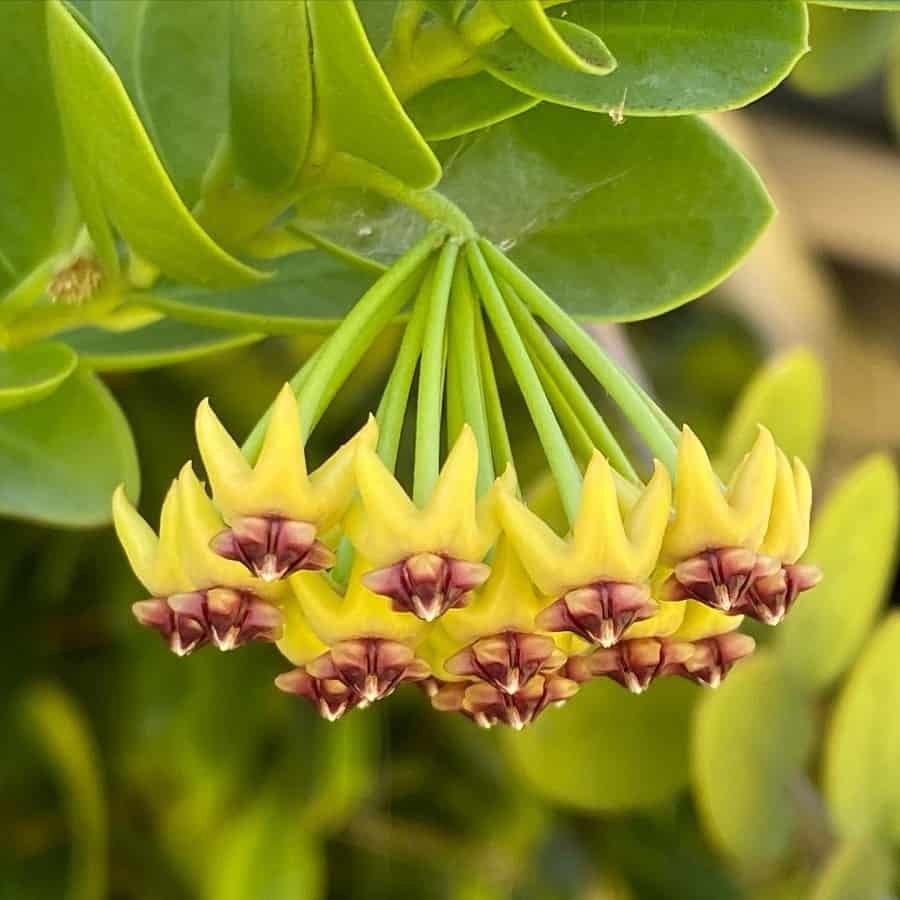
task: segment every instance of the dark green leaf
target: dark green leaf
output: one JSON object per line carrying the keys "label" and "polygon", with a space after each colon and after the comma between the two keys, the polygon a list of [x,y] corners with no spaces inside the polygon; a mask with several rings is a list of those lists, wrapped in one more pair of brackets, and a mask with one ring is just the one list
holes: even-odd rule
{"label": "dark green leaf", "polygon": [[407,109],[416,126],[428,140],[439,141],[459,136],[498,123],[531,108],[541,101],[502,83],[485,71],[471,76],[437,82],[413,96],[407,104]]}
{"label": "dark green leaf", "polygon": [[652,807],[667,801],[684,786],[688,778],[688,720],[698,691],[690,683],[668,678],[654,685],[644,696],[636,697],[612,682],[604,679],[584,685],[577,696],[560,710],[550,710],[524,732],[504,734],[503,746],[509,759],[527,782],[552,802],[584,811],[599,812]]}
{"label": "dark green leaf", "polygon": [[120,332],[88,327],[65,333],[59,338],[77,351],[83,362],[92,369],[103,372],[143,370],[171,365],[237,348],[261,340],[260,335],[222,331],[169,319],[163,319],[133,330]]}
{"label": "dark green leaf", "polygon": [[810,9],[810,41],[813,51],[799,62],[792,76],[792,84],[800,90],[815,95],[827,95],[852,89],[876,74],[883,65],[900,30],[900,18],[887,13],[819,7]]}
{"label": "dark green leaf", "polygon": [[824,778],[824,790],[831,815],[839,833],[850,840],[877,834],[895,845],[900,839],[900,779],[896,762],[900,755],[900,719],[896,712],[900,703],[900,613],[892,613],[879,627],[865,648],[838,700],[826,740]]}
{"label": "dark green leaf", "polygon": [[173,183],[185,204],[190,207],[200,199],[202,180],[228,124],[228,91],[227,72],[230,7],[219,0],[127,0],[94,0],[90,17]]}
{"label": "dark green leaf", "polygon": [[619,64],[614,73],[600,78],[568,70],[532,67],[516,73],[510,83],[522,90],[570,106],[625,115],[675,115],[739,107],[765,94],[786,76],[807,48],[807,22],[805,6],[800,0],[631,0],[575,0],[561,8],[567,22],[576,23],[601,36]]}
{"label": "dark green leaf", "polygon": [[893,579],[898,535],[898,506],[900,502],[900,487],[894,463],[885,455],[873,455],[863,461],[838,483],[814,521],[811,540],[805,559],[820,566],[826,576],[820,585],[801,596],[792,612],[776,632],[776,646],[785,666],[797,682],[816,690],[826,689],[855,659],[881,609]]}
{"label": "dark green leaf", "polygon": [[0,350],[0,411],[8,410],[38,401],[50,394],[73,372],[77,364],[77,356],[70,348],[61,343],[47,341],[7,350]]}
{"label": "dark green leaf", "polygon": [[832,854],[811,895],[811,900],[891,900],[894,881],[895,863],[890,849],[878,843],[876,838],[840,844]]}
{"label": "dark green leaf", "polygon": [[46,758],[58,783],[63,797],[72,845],[69,886],[66,896],[71,900],[104,900],[107,896],[107,813],[98,755],[88,723],[73,699],[59,687],[52,685],[40,685],[29,688],[23,699],[25,723],[36,745]]}
{"label": "dark green leaf", "polygon": [[49,0],[47,12],[53,74],[63,118],[69,162],[82,211],[107,273],[117,270],[116,252],[109,222],[113,223],[137,252],[165,272],[185,281],[226,287],[255,281],[259,274],[219,248],[197,224],[175,190],[136,115],[121,81],[110,63],[59,0]]}
{"label": "dark green leaf", "polygon": [[135,497],[139,489],[139,469],[133,440],[125,418],[110,393],[96,377],[83,369],[74,373],[50,396],[39,402],[20,409],[0,414],[0,515],[71,527],[87,527],[105,524],[111,519],[110,498],[115,487],[124,481],[130,496]]}
{"label": "dark green leaf", "polygon": [[316,52],[314,56],[317,114],[323,137],[335,150],[347,153],[377,165],[417,188],[428,188],[440,178],[440,167],[435,157],[402,108],[372,50],[352,0],[309,0],[308,7],[314,47],[327,48],[327,52]]}
{"label": "dark green leaf", "polygon": [[230,138],[238,169],[250,179],[268,188],[281,188],[292,182],[305,158],[312,129],[313,91],[309,27],[305,3],[294,0],[238,0],[233,5],[230,78],[231,117]]}
{"label": "dark green leaf", "polygon": [[50,73],[43,5],[29,0],[8,0],[3,5],[3,24],[0,32],[0,108],[3,112],[3,138],[0,142],[0,296],[48,257],[73,240],[76,222],[66,201],[64,152]]}
{"label": "dark green leaf", "polygon": [[696,713],[692,757],[693,782],[701,816],[712,841],[747,871],[777,863],[789,850],[798,829],[798,799],[806,788],[804,768],[813,740],[813,711],[807,698],[788,678],[777,658],[763,650],[733,671],[719,690],[705,696]]}
{"label": "dark green leaf", "polygon": [[330,331],[376,279],[372,272],[350,266],[324,251],[316,249],[294,254],[281,260],[275,277],[249,288],[232,290],[206,291],[180,286],[156,286],[147,294],[135,294],[130,298],[135,302],[156,308],[175,318],[215,328],[272,334],[294,334],[312,331]]}

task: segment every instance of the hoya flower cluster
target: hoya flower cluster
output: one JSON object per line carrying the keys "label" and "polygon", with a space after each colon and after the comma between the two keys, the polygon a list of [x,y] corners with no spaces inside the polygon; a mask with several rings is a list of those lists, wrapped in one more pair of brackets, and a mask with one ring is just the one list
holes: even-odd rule
{"label": "hoya flower cluster", "polygon": [[[486,728],[500,722],[521,729],[548,706],[564,703],[590,678],[610,678],[637,694],[659,676],[680,676],[714,688],[737,661],[753,652],[754,640],[738,630],[745,615],[770,625],[778,624],[801,592],[818,582],[818,569],[797,563],[807,546],[811,500],[810,479],[801,462],[788,460],[764,428],[726,485],[720,482],[699,439],[686,427],[678,432],[649,398],[496,249],[432,235],[395,264],[358,304],[359,320],[341,326],[275,402],[266,421],[242,451],[204,400],[196,416],[197,440],[210,494],[188,462],[173,483],[163,506],[158,537],[119,490],[113,500],[117,533],[150,598],[133,605],[138,621],[159,630],[173,651],[184,656],[208,643],[227,651],[253,640],[273,641],[292,666],[275,680],[279,689],[305,697],[328,720],[381,700],[406,681],[420,684],[437,710],[461,712]],[[347,357],[365,352],[358,321],[412,298],[410,318],[379,412],[315,471],[307,471],[305,440],[330,398],[347,377]],[[526,400],[570,520],[569,533],[560,536],[522,499],[493,372],[484,311]],[[572,345],[660,457],[645,483],[598,414],[584,399],[535,314]],[[415,460],[410,493],[395,470],[399,436],[418,366]]]}

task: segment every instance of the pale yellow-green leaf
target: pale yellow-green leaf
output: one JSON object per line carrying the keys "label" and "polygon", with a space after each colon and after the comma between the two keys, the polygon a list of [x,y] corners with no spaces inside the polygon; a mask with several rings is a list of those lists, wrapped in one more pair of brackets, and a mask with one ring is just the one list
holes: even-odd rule
{"label": "pale yellow-green leaf", "polygon": [[896,867],[891,850],[874,838],[840,843],[829,858],[810,896],[810,900],[894,900],[893,885]]}
{"label": "pale yellow-green leaf", "polygon": [[799,597],[794,608],[775,633],[775,647],[797,682],[815,690],[824,690],[852,663],[875,621],[893,579],[898,532],[898,508],[900,493],[896,468],[888,457],[878,454],[863,460],[837,484],[814,519],[810,544],[804,560],[821,566],[825,578],[817,587]]}

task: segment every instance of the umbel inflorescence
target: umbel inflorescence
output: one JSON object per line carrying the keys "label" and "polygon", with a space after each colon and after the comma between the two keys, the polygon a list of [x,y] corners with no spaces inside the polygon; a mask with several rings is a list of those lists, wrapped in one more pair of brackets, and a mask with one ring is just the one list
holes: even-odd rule
{"label": "umbel inflorescence", "polygon": [[[788,459],[765,429],[726,483],[721,483],[701,443],[688,427],[681,429],[550,299],[490,243],[430,232],[385,273],[283,391],[241,449],[204,400],[197,412],[197,440],[211,495],[188,462],[174,481],[163,505],[158,536],[119,490],[113,499],[116,529],[134,570],[151,596],[133,606],[138,621],[159,631],[175,654],[186,655],[208,644],[227,651],[253,640],[273,641],[293,667],[275,680],[281,690],[303,696],[329,721],[385,698],[404,682],[420,684],[437,710],[461,712],[486,728],[501,722],[521,729],[548,706],[564,703],[589,679],[609,677],[637,695],[657,677],[678,676],[715,688],[737,661],[753,652],[754,640],[738,630],[745,615],[774,626],[820,575],[815,567],[798,563],[807,545],[811,500],[810,479],[801,461]],[[409,308],[403,339],[377,413],[318,469],[308,472],[304,448],[309,434],[385,323]],[[494,372],[488,325],[522,392],[570,523],[561,537],[522,499]],[[608,391],[657,460],[645,482],[561,357],[539,320],[563,341]],[[398,448],[416,373],[415,448],[409,494],[397,471]]]}

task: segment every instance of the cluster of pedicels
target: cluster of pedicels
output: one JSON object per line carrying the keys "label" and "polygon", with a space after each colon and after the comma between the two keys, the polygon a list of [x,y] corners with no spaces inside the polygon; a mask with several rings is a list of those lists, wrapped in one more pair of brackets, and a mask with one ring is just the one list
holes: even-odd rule
{"label": "cluster of pedicels", "polygon": [[[276,400],[258,457],[252,465],[204,400],[196,416],[197,440],[212,497],[188,462],[172,484],[162,508],[158,536],[135,510],[120,487],[114,498],[114,524],[133,568],[151,596],[132,607],[139,622],[158,630],[174,653],[184,656],[209,643],[227,651],[253,640],[272,641],[294,667],[275,680],[281,690],[303,696],[329,721],[382,699],[404,682],[419,683],[437,710],[459,711],[486,728],[500,722],[521,729],[549,705],[563,704],[589,679],[606,677],[639,694],[657,677],[675,675],[715,688],[736,662],[754,651],[754,640],[737,630],[746,615],[773,626],[821,575],[813,566],[797,564],[807,545],[811,500],[810,477],[800,461],[789,461],[764,428],[726,486],[720,482],[699,439],[685,426],[679,439],[674,476],[658,462],[647,484],[626,480],[595,450],[584,474],[579,507],[569,534],[561,538],[521,499],[512,466],[478,498],[478,443],[468,425],[460,428],[427,502],[415,504],[377,453],[378,428],[373,418],[317,470],[308,473],[295,396],[287,385]],[[345,580],[329,572],[346,548],[352,548],[352,565]]]}

